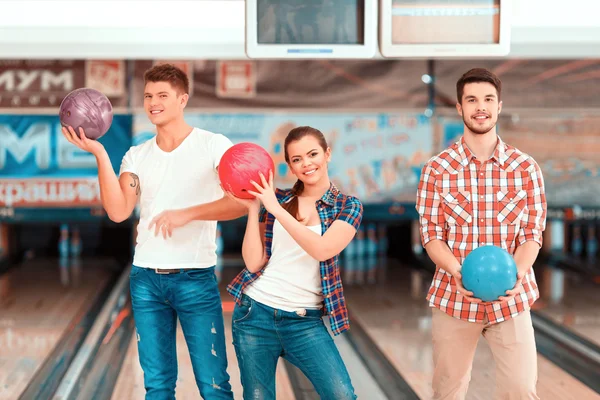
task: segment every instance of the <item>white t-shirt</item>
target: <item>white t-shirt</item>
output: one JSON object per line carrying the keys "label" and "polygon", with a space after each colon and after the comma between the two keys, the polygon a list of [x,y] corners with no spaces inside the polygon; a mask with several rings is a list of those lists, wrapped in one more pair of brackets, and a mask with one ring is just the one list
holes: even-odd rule
{"label": "white t-shirt", "polygon": [[[320,263],[299,246],[292,237],[276,219],[273,226],[272,252],[268,262],[261,276],[244,290],[245,294],[258,302],[274,308],[290,312],[306,309],[318,309],[322,307],[322,290],[320,268]],[[321,225],[308,226],[308,228],[321,235]]]}
{"label": "white t-shirt", "polygon": [[140,145],[130,148],[123,158],[119,174],[130,172],[138,175],[141,189],[140,200],[140,218],[137,230],[137,241],[135,249],[133,264],[140,267],[151,268],[207,268],[216,264],[216,221],[193,221],[183,226],[172,230],[172,236],[164,239],[161,232],[155,237],[154,228],[150,231],[147,227],[154,217],[163,211],[184,208],[218,200],[223,196],[216,169],[223,154],[233,143],[223,135],[195,128],[173,152],[165,152],[158,147],[155,137]]}

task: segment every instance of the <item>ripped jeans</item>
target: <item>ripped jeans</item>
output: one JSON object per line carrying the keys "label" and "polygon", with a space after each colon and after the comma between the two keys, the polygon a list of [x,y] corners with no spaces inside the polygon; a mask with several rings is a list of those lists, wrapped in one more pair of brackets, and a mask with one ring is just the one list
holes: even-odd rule
{"label": "ripped jeans", "polygon": [[281,356],[300,369],[311,382],[322,400],[352,400],[356,398],[349,374],[333,340],[322,319],[322,310],[308,310],[303,317],[295,313],[278,310],[257,302],[244,294],[241,306],[236,303],[232,319],[232,327],[233,341],[240,370],[244,400],[274,400],[276,396],[276,366]]}
{"label": "ripped jeans", "polygon": [[228,373],[222,305],[214,268],[198,269],[172,274],[158,274],[153,270],[133,266],[130,275],[130,287],[133,313],[137,334],[139,358],[144,375],[144,384],[146,391],[146,400],[175,400],[175,390],[178,373],[178,367],[176,349],[176,337],[177,317],[180,322],[190,354],[194,374],[202,399],[233,399]]}

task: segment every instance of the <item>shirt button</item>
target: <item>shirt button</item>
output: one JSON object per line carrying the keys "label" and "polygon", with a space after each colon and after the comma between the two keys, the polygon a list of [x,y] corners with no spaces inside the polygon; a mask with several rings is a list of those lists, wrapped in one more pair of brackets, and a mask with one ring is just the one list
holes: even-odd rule
{"label": "shirt button", "polygon": [[328,278],[329,277],[325,276],[324,275],[323,280],[327,280]]}
{"label": "shirt button", "polygon": [[485,197],[482,195],[479,197],[483,199]]}
{"label": "shirt button", "polygon": [[479,220],[482,222],[484,222],[484,219]]}

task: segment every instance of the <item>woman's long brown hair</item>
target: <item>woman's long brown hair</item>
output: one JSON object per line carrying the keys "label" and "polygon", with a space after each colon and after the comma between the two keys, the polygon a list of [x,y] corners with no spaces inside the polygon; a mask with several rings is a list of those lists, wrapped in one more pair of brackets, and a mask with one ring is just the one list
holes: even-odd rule
{"label": "woman's long brown hair", "polygon": [[[315,128],[308,126],[301,126],[293,129],[288,133],[284,143],[284,151],[285,161],[289,164],[290,163],[288,150],[288,146],[292,143],[301,139],[306,136],[312,136],[318,141],[324,152],[326,152],[328,148],[326,140],[322,132]],[[293,197],[290,201],[282,205],[292,216],[299,220],[301,218],[298,214],[298,198],[302,193],[304,189],[304,184],[299,178],[292,188]]]}

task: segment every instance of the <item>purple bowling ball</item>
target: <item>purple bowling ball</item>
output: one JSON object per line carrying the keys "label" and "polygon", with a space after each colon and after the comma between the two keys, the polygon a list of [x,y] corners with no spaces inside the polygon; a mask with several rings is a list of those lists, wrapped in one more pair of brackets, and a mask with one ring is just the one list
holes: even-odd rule
{"label": "purple bowling ball", "polygon": [[65,127],[72,127],[79,135],[79,128],[82,127],[87,138],[96,140],[102,137],[109,129],[112,123],[113,117],[113,110],[112,105],[107,97],[99,91],[89,88],[80,88],[69,93],[63,100],[60,106],[59,116],[61,125]]}

